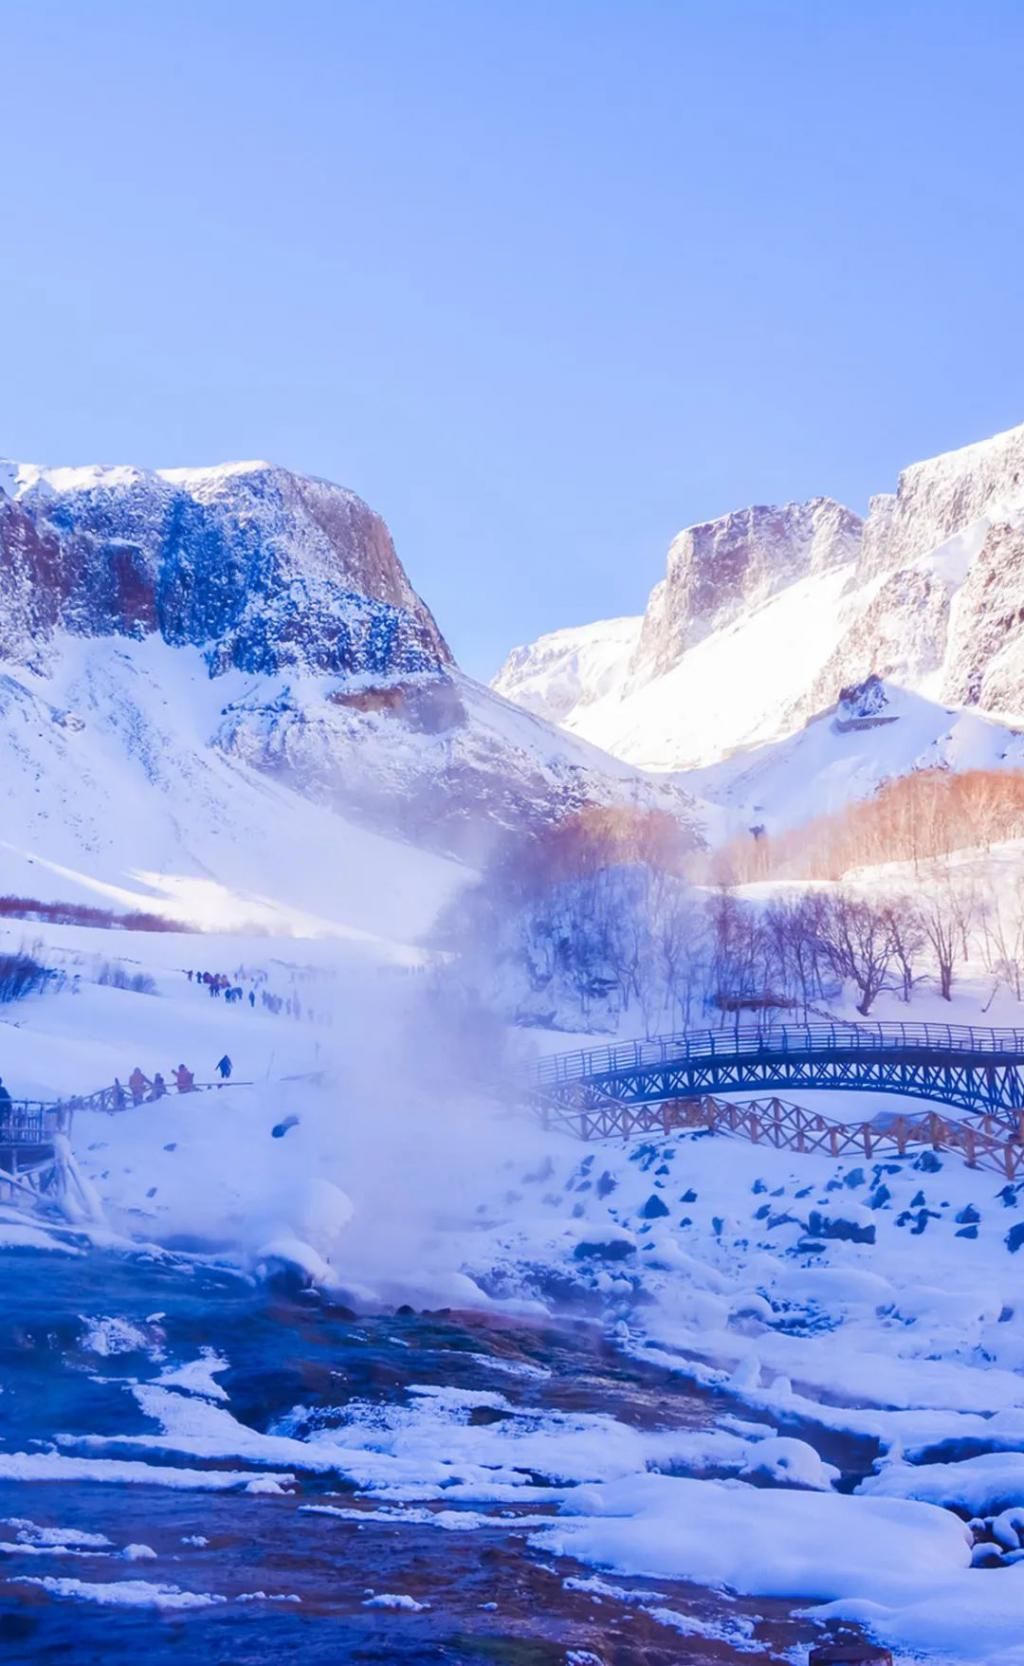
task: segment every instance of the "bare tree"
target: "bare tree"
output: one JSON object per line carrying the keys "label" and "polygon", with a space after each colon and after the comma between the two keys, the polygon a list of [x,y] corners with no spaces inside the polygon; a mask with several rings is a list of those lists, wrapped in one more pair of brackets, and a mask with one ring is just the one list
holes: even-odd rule
{"label": "bare tree", "polygon": [[1001,985],[1009,986],[1018,1001],[1024,998],[1024,878],[1018,878],[1013,887],[1001,892],[994,891],[979,907],[986,963],[994,979],[993,996]]}
{"label": "bare tree", "polygon": [[876,997],[886,985],[895,953],[890,920],[886,908],[866,899],[840,891],[835,893],[823,917],[823,946],[834,971],[842,980],[853,982],[860,996],[857,1011],[866,1018]]}
{"label": "bare tree", "polygon": [[976,893],[972,887],[959,884],[947,874],[934,879],[923,888],[917,905],[925,935],[934,956],[941,997],[948,1001],[952,999],[952,990],[956,969],[965,957],[969,941],[971,922],[977,907]]}
{"label": "bare tree", "polygon": [[893,958],[899,977],[900,996],[904,1003],[909,1004],[915,984],[918,980],[915,970],[928,938],[920,908],[913,898],[897,895],[883,904],[891,935]]}

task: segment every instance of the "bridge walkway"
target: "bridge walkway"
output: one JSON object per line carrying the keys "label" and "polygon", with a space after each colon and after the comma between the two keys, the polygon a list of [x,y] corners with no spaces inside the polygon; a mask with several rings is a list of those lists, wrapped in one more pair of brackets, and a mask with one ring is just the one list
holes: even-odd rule
{"label": "bridge walkway", "polygon": [[621,1103],[650,1104],[746,1089],[827,1089],[894,1094],[931,1100],[968,1111],[1014,1116],[1024,1105],[1024,1031],[953,1025],[863,1024],[817,1024],[695,1031],[549,1056],[537,1064],[533,1081],[534,1094],[551,1104],[576,1109],[612,1099]]}

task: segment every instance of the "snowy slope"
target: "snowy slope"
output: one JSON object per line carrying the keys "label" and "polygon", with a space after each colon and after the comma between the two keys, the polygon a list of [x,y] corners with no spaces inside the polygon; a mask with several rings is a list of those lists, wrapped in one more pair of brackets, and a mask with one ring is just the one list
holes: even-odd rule
{"label": "snowy slope", "polygon": [[5,765],[0,785],[0,892],[152,911],[217,930],[257,926],[281,932],[369,934],[381,951],[415,942],[465,872],[458,864],[346,820],[210,745],[226,694],[246,680],[238,672],[213,684],[194,651],[169,648],[153,638],[142,643],[68,638],[49,675],[0,670],[0,739]]}
{"label": "snowy slope", "polygon": [[843,569],[815,573],[792,584],[762,604],[705,636],[662,675],[622,694],[615,690],[587,705],[576,707],[569,724],[574,731],[641,767],[654,770],[690,769],[712,761],[736,747],[774,738],[779,731],[779,715],[797,704],[809,678],[818,675],[840,640],[842,619],[839,603],[847,579]]}
{"label": "snowy slope", "polygon": [[968,710],[948,708],[873,678],[783,740],[737,751],[716,764],[686,774],[687,788],[708,805],[708,820],[715,835],[729,836],[757,824],[774,833],[836,810],[853,801],[870,796],[883,782],[918,769],[939,768],[962,770],[1024,767],[1024,734]]}

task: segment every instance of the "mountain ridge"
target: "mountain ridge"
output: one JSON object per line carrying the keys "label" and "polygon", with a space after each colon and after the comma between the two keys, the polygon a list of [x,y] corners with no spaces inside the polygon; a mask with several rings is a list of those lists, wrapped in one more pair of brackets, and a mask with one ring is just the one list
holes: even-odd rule
{"label": "mountain ridge", "polygon": [[[651,592],[646,613],[636,622],[637,649],[604,669],[599,690],[580,680],[572,703],[557,720],[617,755],[653,771],[713,770],[737,751],[781,742],[835,704],[844,688],[878,677],[937,706],[963,709],[1011,729],[1024,709],[1024,433],[1023,425],[903,469],[895,492],[873,496],[865,521],[830,500],[738,511],[681,532],[670,544],[665,576]],[[513,651],[492,685],[513,698],[527,696],[533,710],[546,713],[545,685],[565,686],[564,661],[570,647],[578,667],[587,666],[589,639],[602,640],[607,622],[547,636]],[[808,516],[821,515],[824,505],[832,517],[821,560],[806,536]],[[695,580],[694,551],[706,552]],[[773,534],[766,542],[758,530],[767,523]]]}

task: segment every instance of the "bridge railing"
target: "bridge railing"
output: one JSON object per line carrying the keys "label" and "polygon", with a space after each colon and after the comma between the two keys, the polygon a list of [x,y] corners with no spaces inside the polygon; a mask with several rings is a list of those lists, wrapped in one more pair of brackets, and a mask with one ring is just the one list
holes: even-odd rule
{"label": "bridge railing", "polygon": [[39,1146],[52,1143],[55,1137],[68,1131],[71,1121],[70,1107],[35,1100],[14,1100],[7,1104],[0,1102],[0,1146]]}
{"label": "bridge railing", "polygon": [[867,1023],[852,1025],[841,1022],[771,1027],[736,1026],[725,1029],[692,1031],[552,1055],[537,1062],[534,1079],[541,1088],[567,1081],[597,1079],[629,1071],[704,1059],[750,1057],[767,1055],[850,1054],[877,1052],[953,1053],[1024,1059],[1024,1030],[941,1024]]}
{"label": "bridge railing", "polygon": [[158,1104],[164,1099],[175,1099],[195,1093],[217,1092],[237,1087],[252,1086],[251,1082],[236,1080],[216,1080],[208,1082],[194,1082],[190,1088],[180,1092],[172,1082],[166,1086],[164,1093],[154,1099],[148,1090],[136,1101],[128,1087],[103,1087],[88,1094],[75,1096],[63,1103],[68,1109],[101,1111],[111,1114],[149,1104]]}

